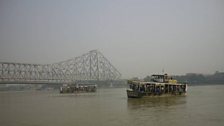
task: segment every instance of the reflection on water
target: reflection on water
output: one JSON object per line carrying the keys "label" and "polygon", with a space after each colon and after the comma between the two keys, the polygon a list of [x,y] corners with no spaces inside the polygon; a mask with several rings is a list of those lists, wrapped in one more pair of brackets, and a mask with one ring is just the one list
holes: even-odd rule
{"label": "reflection on water", "polygon": [[184,96],[178,96],[174,97],[170,96],[172,97],[153,97],[138,99],[128,99],[128,106],[130,109],[148,107],[168,107],[174,105],[174,106],[176,105],[185,104],[186,102],[186,97]]}
{"label": "reflection on water", "polygon": [[[171,126],[180,125],[184,126],[183,122],[181,118],[178,118],[178,116],[185,116],[185,114],[181,112],[181,113],[178,112],[182,110],[180,109],[185,109],[187,101],[185,96],[172,96],[170,97],[152,97],[140,99],[129,99],[127,100],[128,110],[129,110],[128,113],[130,120],[133,120],[132,125],[136,126],[139,125],[143,126],[152,125],[166,126],[170,125]],[[178,121],[179,119],[180,124],[177,122],[175,122],[177,118]]]}

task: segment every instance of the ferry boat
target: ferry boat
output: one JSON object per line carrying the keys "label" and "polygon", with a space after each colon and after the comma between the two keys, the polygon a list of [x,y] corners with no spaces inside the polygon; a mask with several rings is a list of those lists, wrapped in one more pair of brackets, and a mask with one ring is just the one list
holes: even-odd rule
{"label": "ferry boat", "polygon": [[128,98],[136,98],[149,97],[153,97],[172,96],[185,96],[187,92],[187,84],[185,83],[179,83],[170,76],[166,75],[168,74],[160,75],[159,74],[157,75],[155,74],[151,76],[151,81],[149,82],[138,81],[128,80],[129,88],[128,90],[127,88],[127,94]]}
{"label": "ferry boat", "polygon": [[60,87],[60,93],[79,93],[92,92],[96,92],[97,88],[97,85],[95,84],[62,84],[64,85]]}

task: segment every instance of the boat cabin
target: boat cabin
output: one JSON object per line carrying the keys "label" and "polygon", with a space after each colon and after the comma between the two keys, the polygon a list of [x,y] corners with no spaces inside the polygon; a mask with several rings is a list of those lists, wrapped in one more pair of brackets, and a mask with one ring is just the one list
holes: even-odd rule
{"label": "boat cabin", "polygon": [[60,88],[60,93],[77,93],[92,92],[96,92],[97,86],[96,84],[65,84],[61,87]]}

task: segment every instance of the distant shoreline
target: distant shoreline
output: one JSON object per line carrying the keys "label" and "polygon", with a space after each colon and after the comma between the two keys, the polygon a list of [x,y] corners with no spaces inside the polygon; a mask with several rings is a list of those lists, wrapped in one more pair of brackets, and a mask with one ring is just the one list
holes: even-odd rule
{"label": "distant shoreline", "polygon": [[188,86],[202,86],[215,85],[224,85],[224,83],[220,84],[222,83],[218,84],[220,83],[212,84],[211,83],[203,84],[199,83],[201,84],[198,83],[198,84],[193,83],[195,84],[188,84]]}

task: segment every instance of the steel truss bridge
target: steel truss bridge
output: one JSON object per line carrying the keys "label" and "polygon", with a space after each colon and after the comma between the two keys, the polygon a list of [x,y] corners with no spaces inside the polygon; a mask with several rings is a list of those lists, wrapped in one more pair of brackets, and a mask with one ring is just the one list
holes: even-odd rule
{"label": "steel truss bridge", "polygon": [[77,57],[64,61],[52,64],[36,64],[20,63],[0,62],[0,84],[54,84],[69,83],[73,83],[79,81],[109,81],[116,80],[120,79],[121,75],[121,74],[109,61],[106,57],[104,57],[102,53],[96,50],[92,50],[87,53]]}

